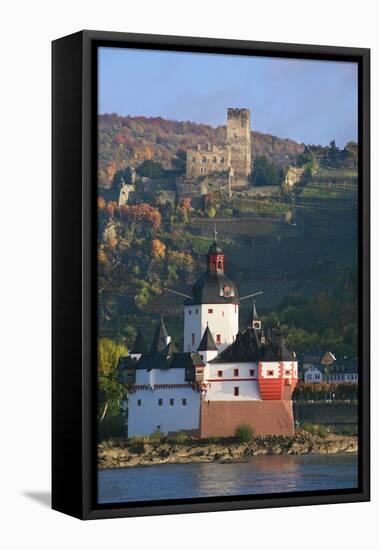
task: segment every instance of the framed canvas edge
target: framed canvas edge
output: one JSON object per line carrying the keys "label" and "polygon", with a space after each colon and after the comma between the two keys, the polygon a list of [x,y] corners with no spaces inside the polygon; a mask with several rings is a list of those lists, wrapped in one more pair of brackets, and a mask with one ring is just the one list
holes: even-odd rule
{"label": "framed canvas edge", "polygon": [[[81,427],[81,454],[77,457],[81,470],[81,488],[80,501],[73,512],[67,509],[54,508],[82,519],[93,519],[234,510],[276,507],[370,501],[370,380],[369,376],[370,354],[370,271],[369,267],[370,231],[370,49],[361,48],[256,42],[224,39],[215,39],[91,31],[83,31],[72,36],[80,36],[82,41],[82,137],[81,190],[82,243],[82,355],[80,381],[82,385],[81,416],[78,420]],[[225,52],[237,54],[243,50],[246,55],[257,53],[272,55],[310,58],[341,59],[356,59],[360,68],[360,123],[359,127],[360,149],[359,165],[361,198],[360,229],[362,271],[360,304],[362,375],[360,390],[360,408],[359,429],[360,443],[359,460],[362,477],[360,490],[345,491],[342,495],[332,491],[325,494],[276,496],[227,500],[213,499],[199,503],[158,502],[134,505],[96,505],[96,428],[94,419],[96,380],[94,365],[96,360],[95,333],[96,266],[93,255],[96,218],[94,207],[94,195],[96,187],[96,175],[93,158],[96,141],[96,121],[94,100],[94,87],[96,83],[94,67],[94,51],[100,44],[107,45],[111,44],[128,47],[175,49]]]}

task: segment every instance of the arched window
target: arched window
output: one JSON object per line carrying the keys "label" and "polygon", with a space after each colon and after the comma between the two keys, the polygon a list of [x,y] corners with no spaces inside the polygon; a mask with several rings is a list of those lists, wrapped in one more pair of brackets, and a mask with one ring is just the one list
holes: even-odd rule
{"label": "arched window", "polygon": [[217,264],[218,269],[222,269],[222,261],[218,261],[218,266]]}
{"label": "arched window", "polygon": [[220,159],[220,164],[224,164],[225,160],[223,156],[221,156]]}
{"label": "arched window", "polygon": [[204,155],[201,160],[202,163],[206,163],[206,158]]}
{"label": "arched window", "polygon": [[214,165],[217,161],[217,159],[214,155],[212,158],[212,162]]}
{"label": "arched window", "polygon": [[194,163],[196,162],[196,158],[194,156],[191,158],[191,162]]}

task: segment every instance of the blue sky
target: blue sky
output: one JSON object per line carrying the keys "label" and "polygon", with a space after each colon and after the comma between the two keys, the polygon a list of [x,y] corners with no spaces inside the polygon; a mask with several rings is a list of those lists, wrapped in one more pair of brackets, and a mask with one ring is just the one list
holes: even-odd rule
{"label": "blue sky", "polygon": [[226,123],[226,107],[248,107],[251,112],[252,129],[309,144],[327,144],[334,138],[340,147],[350,140],[357,140],[357,65],[353,63],[223,55],[140,50],[121,48],[99,48],[99,113],[115,113],[134,116],[161,117],[176,120],[186,120],[218,126]]}

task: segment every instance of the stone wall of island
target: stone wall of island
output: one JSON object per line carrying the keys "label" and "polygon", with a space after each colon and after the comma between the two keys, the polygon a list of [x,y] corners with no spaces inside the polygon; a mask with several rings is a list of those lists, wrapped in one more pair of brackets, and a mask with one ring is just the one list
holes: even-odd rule
{"label": "stone wall of island", "polygon": [[356,453],[358,449],[358,438],[354,436],[345,436],[329,434],[325,437],[316,436],[304,431],[297,431],[294,436],[255,436],[249,442],[241,443],[235,438],[223,438],[218,441],[214,439],[202,440],[191,438],[180,444],[167,441],[159,442],[141,441],[112,441],[99,444],[98,449],[98,465],[99,469],[129,467],[173,463],[220,462],[220,463],[245,461],[259,455],[296,455],[312,453],[319,454]]}

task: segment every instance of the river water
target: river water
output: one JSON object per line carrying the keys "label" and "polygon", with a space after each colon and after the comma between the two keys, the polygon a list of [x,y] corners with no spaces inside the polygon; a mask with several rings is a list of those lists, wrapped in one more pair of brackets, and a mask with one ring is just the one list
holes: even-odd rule
{"label": "river water", "polygon": [[100,470],[98,474],[98,503],[111,503],[218,496],[232,496],[250,494],[279,493],[301,491],[312,491],[332,489],[355,488],[358,482],[357,454],[337,454],[335,455],[297,455],[262,456],[252,457],[248,462],[223,464],[217,463],[167,464],[139,467]]}

